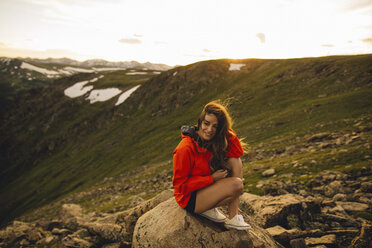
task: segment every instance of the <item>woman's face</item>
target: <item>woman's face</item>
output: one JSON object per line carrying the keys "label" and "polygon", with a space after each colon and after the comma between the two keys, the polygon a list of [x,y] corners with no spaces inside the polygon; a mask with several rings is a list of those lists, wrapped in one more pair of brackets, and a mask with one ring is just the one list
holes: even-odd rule
{"label": "woman's face", "polygon": [[208,141],[214,138],[215,135],[217,130],[218,125],[218,121],[216,116],[213,114],[206,114],[204,120],[202,121],[200,129],[198,131],[199,136],[204,140]]}

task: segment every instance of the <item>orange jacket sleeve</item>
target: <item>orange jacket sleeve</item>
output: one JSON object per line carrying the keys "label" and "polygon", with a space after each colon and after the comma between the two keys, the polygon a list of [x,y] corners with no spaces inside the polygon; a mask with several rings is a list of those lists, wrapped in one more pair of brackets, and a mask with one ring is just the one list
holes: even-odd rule
{"label": "orange jacket sleeve", "polygon": [[193,191],[200,189],[209,185],[213,183],[213,179],[211,175],[201,176],[191,176],[193,167],[195,164],[195,156],[191,147],[185,146],[181,146],[174,151],[173,156],[173,185],[175,189],[175,192],[178,192],[184,196],[190,195]]}
{"label": "orange jacket sleeve", "polygon": [[228,138],[229,140],[229,149],[225,156],[228,157],[241,157],[244,153],[244,151],[239,140],[239,139],[236,134],[233,130],[230,130],[230,134]]}

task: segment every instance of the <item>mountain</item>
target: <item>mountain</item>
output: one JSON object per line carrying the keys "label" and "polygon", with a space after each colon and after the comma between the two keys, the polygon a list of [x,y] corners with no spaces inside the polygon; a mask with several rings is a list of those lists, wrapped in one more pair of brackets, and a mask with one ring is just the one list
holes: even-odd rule
{"label": "mountain", "polygon": [[143,64],[135,61],[125,62],[111,62],[103,60],[89,60],[82,62],[77,61],[67,58],[55,58],[43,59],[19,58],[15,59],[2,57],[0,61],[0,114],[5,111],[7,105],[11,101],[20,93],[33,88],[43,87],[49,85],[54,79],[73,75],[79,73],[97,73],[122,70],[129,74],[136,74],[140,73],[145,74],[159,73],[172,67],[163,64],[143,63]]}
{"label": "mountain", "polygon": [[[180,125],[194,124],[202,108],[209,100],[222,99],[226,101],[234,120],[234,130],[249,144],[248,153],[244,158],[244,168],[248,169],[252,166],[274,167],[279,175],[293,173],[290,180],[299,181],[309,181],[325,170],[336,170],[357,173],[362,171],[371,178],[371,161],[372,77],[372,55],[359,55],[279,60],[264,60],[256,59],[234,60],[229,59],[205,61],[172,69],[161,73],[131,74],[127,71],[81,73],[52,80],[47,86],[25,91],[15,99],[4,114],[0,126],[1,167],[0,171],[0,217],[3,224],[14,218],[32,210],[99,184],[106,179],[126,175],[124,183],[129,184],[136,178],[143,178],[130,187],[144,187],[150,191],[153,179],[164,172],[166,179],[171,169],[172,152],[180,139]],[[123,93],[140,85],[123,103],[117,105],[119,93],[106,101],[90,103],[89,97],[94,90],[117,88]],[[256,183],[264,177],[254,170],[245,174],[245,189],[251,192],[263,193]],[[66,89],[83,82],[87,92],[73,99],[65,94]],[[120,202],[105,207],[106,210],[120,206]],[[155,193],[157,189],[153,189],[146,198]],[[318,140],[328,142],[312,142]]]}
{"label": "mountain", "polygon": [[101,59],[94,59],[86,60],[81,62],[67,58],[57,58],[37,59],[33,59],[27,58],[26,61],[38,63],[43,63],[50,64],[50,63],[76,66],[87,67],[108,67],[131,68],[142,69],[155,70],[164,71],[170,69],[174,67],[163,64],[156,64],[148,62],[142,63],[135,61],[128,61],[112,62]]}

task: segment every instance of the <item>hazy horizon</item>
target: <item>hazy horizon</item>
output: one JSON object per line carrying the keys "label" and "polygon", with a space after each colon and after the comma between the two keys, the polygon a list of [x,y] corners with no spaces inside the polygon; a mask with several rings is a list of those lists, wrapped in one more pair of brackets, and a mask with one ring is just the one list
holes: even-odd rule
{"label": "hazy horizon", "polygon": [[103,59],[109,61],[132,61],[158,63],[170,65],[183,65],[205,60],[227,58],[235,59],[252,58],[270,58],[277,59],[362,54],[372,53],[372,2],[367,0],[318,0],[314,1],[298,0],[282,0],[246,1],[240,0],[194,1],[172,1],[168,0],[150,1],[145,0],[135,1],[122,0],[94,1],[82,0],[78,1],[68,0],[2,0],[0,4],[0,56],[8,57],[53,58],[68,58],[80,61],[91,59]]}

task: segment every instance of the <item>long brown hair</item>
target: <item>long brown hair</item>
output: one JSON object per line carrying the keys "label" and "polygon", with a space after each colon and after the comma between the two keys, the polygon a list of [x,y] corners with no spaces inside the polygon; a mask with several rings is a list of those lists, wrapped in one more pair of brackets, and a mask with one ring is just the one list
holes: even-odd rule
{"label": "long brown hair", "polygon": [[221,168],[225,168],[225,154],[227,153],[229,144],[228,141],[228,137],[229,131],[232,127],[232,120],[224,104],[217,100],[207,103],[202,111],[198,120],[198,124],[197,125],[200,130],[202,122],[207,114],[214,114],[218,120],[218,124],[216,133],[212,140],[208,142],[208,146],[212,153],[212,157],[209,162],[212,170],[214,171]]}

